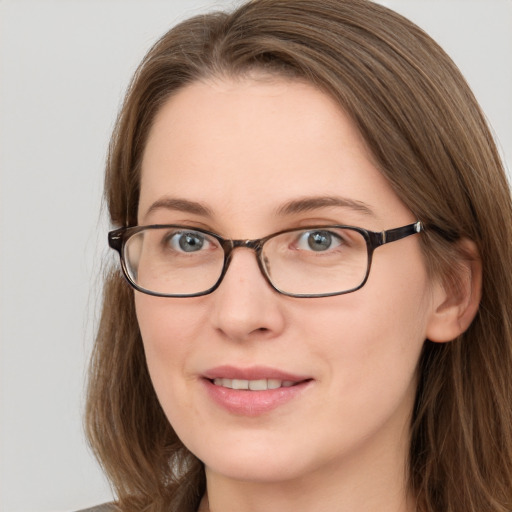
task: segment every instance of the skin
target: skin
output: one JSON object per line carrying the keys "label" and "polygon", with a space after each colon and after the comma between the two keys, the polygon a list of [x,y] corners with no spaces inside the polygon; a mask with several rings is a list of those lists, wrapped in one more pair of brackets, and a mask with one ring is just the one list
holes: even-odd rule
{"label": "skin", "polygon": [[[135,292],[136,309],[152,381],[166,415],[185,445],[205,464],[210,511],[363,511],[396,512],[414,510],[414,501],[408,494],[405,480],[410,418],[415,393],[417,361],[429,329],[439,329],[439,311],[446,298],[441,286],[429,279],[419,244],[419,234],[381,247],[375,253],[369,280],[358,292],[328,298],[300,299],[283,296],[272,290],[260,273],[253,251],[238,248],[220,288],[208,296],[192,298],[159,298]],[[195,83],[177,92],[160,110],[150,133],[142,164],[139,224],[177,223],[208,229],[228,238],[258,238],[283,229],[312,224],[348,224],[381,231],[417,221],[376,167],[354,125],[327,95],[304,83],[258,76],[243,79],[221,79]],[[230,413],[212,401],[204,389],[202,375],[207,369],[225,364],[245,368],[260,364],[313,379],[306,390],[289,402],[265,414],[249,417]],[[296,213],[276,213],[291,200],[335,194],[363,204],[365,209],[342,206],[323,206]],[[202,204],[207,212],[173,206],[151,208],[156,202],[175,197]]]}

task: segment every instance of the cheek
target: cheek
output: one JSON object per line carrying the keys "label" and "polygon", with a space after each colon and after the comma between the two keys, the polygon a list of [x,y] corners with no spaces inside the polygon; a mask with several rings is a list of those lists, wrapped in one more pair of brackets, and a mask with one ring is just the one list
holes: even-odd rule
{"label": "cheek", "polygon": [[[416,383],[417,365],[425,341],[431,301],[427,276],[422,267],[409,269],[406,264],[395,273],[391,270],[381,279],[377,277],[374,281],[374,289],[378,289],[380,293],[374,293],[367,321],[367,337],[375,342],[367,345],[367,360],[373,363],[368,369],[368,374],[374,372],[382,378],[375,381],[377,387],[385,381],[390,389],[403,390],[411,393],[415,393]],[[379,396],[379,389],[377,388],[374,395]],[[369,293],[373,290],[369,288]]]}
{"label": "cheek", "polygon": [[160,401],[167,411],[166,403],[183,395],[176,393],[189,377],[186,373],[186,363],[193,348],[192,340],[197,339],[198,332],[203,324],[198,311],[187,303],[171,304],[175,299],[167,299],[135,293],[135,301],[136,313],[142,337],[147,364],[152,382]]}
{"label": "cheek", "polygon": [[311,344],[314,357],[328,362],[327,371],[341,397],[345,397],[355,403],[374,403],[376,408],[383,406],[386,400],[393,401],[402,399],[405,393],[411,394],[415,388],[417,365],[426,336],[427,324],[431,307],[431,296],[428,278],[423,265],[401,265],[396,271],[392,265],[386,265],[385,256],[382,263],[376,262],[368,281],[362,289],[354,293],[308,304],[297,318],[297,324],[304,318],[314,318],[308,323],[302,321],[304,338],[319,341]]}

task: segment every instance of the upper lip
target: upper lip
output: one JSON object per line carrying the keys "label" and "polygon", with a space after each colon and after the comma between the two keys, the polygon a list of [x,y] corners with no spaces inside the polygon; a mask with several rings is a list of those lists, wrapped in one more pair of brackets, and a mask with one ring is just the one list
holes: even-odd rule
{"label": "upper lip", "polygon": [[249,380],[274,379],[284,381],[300,382],[311,379],[311,377],[298,375],[283,371],[275,368],[263,366],[255,366],[244,368],[227,365],[223,365],[209,369],[202,374],[204,378],[211,380],[218,378],[232,379]]}

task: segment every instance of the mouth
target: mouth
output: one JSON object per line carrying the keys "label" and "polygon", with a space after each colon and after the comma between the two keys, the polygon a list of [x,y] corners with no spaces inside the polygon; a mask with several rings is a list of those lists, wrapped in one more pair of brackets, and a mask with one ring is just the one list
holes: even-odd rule
{"label": "mouth", "polygon": [[246,368],[235,367],[226,365],[210,369],[203,374],[203,377],[209,380],[213,385],[235,390],[264,391],[292,387],[301,383],[312,380],[310,377],[297,375],[273,368],[261,366]]}
{"label": "mouth", "polygon": [[225,366],[216,368],[208,371],[203,376],[203,381],[210,397],[219,405],[231,413],[247,416],[256,416],[270,411],[299,396],[308,389],[313,381],[313,378],[293,375],[282,371],[269,368],[255,367],[248,369],[243,369]]}
{"label": "mouth", "polygon": [[230,389],[237,390],[262,391],[271,390],[282,388],[287,388],[296,385],[301,381],[297,382],[289,380],[269,379],[260,379],[254,380],[238,379],[216,378],[211,381],[215,385]]}

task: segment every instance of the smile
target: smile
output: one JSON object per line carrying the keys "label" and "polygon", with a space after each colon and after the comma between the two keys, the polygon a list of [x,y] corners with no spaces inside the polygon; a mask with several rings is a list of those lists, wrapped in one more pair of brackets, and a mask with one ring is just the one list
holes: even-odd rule
{"label": "smile", "polygon": [[247,380],[243,379],[216,378],[212,382],[217,386],[221,386],[225,388],[237,390],[264,391],[290,387],[296,384],[296,382],[288,380],[270,379]]}
{"label": "smile", "polygon": [[201,375],[201,380],[207,395],[214,404],[230,414],[239,416],[254,417],[269,413],[274,409],[284,407],[288,402],[296,400],[314,386],[315,381],[311,376],[294,374],[275,368],[264,366],[257,366],[249,368],[243,368],[225,365],[210,369]]}

